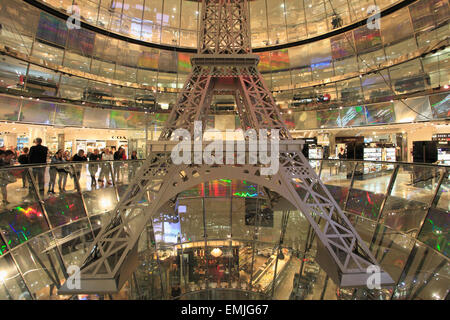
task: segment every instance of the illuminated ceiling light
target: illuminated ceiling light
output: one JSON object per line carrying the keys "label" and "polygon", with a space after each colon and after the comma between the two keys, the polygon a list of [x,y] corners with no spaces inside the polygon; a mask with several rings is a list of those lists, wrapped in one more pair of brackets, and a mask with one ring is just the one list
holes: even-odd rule
{"label": "illuminated ceiling light", "polygon": [[216,258],[220,257],[222,254],[222,250],[219,248],[215,248],[211,251],[211,255],[215,257]]}
{"label": "illuminated ceiling light", "polygon": [[444,89],[447,89],[445,90],[449,89],[449,85],[447,83],[445,86],[444,84]]}

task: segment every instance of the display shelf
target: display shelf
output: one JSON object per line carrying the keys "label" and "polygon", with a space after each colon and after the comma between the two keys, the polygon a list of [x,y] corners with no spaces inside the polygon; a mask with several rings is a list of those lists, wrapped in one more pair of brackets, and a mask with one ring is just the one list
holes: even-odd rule
{"label": "display shelf", "polygon": [[439,164],[448,165],[450,165],[450,149],[444,148],[439,148],[438,151],[438,158]]}

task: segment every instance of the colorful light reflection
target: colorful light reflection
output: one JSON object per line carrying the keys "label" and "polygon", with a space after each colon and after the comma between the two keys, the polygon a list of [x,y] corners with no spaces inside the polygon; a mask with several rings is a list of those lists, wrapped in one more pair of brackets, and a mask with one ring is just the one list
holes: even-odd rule
{"label": "colorful light reflection", "polygon": [[25,216],[30,217],[32,215],[36,215],[38,217],[42,217],[42,213],[37,211],[37,210],[31,207],[29,207],[26,209],[23,208],[19,206],[15,208],[15,209],[21,213],[23,213]]}

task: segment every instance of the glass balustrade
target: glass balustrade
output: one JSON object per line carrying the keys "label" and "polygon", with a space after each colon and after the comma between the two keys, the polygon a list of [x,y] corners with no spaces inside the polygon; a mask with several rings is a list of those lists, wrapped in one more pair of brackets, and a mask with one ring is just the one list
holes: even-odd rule
{"label": "glass balustrade", "polygon": [[[318,166],[320,177],[381,265],[393,278],[397,285],[377,290],[338,288],[316,262],[316,238],[305,217],[282,199],[250,182],[223,179],[200,184],[179,194],[176,207],[163,205],[144,230],[138,242],[139,266],[120,292],[111,296],[79,295],[77,299],[184,299],[204,296],[213,297],[250,294],[254,297],[272,297],[276,299],[445,299],[449,287],[448,234],[448,167],[434,165],[321,159]],[[57,288],[66,280],[68,267],[82,265],[82,260],[100,229],[109,221],[112,211],[143,161],[129,160],[73,163],[69,162],[62,165],[14,166],[0,169],[0,180],[2,203],[0,210],[0,299],[67,299],[75,297],[57,295]],[[273,207],[269,208],[269,194]]]}

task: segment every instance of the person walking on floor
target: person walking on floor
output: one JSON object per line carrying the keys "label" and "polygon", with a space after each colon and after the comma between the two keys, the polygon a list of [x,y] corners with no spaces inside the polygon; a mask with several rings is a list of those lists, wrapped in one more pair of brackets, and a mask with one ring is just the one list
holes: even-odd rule
{"label": "person walking on floor", "polygon": [[43,165],[36,168],[33,168],[33,174],[38,184],[39,192],[42,198],[44,198],[44,189],[45,181],[44,183],[45,167],[43,164],[47,164],[47,159],[48,149],[46,146],[42,146],[42,138],[35,138],[35,144],[37,145],[31,147],[29,153],[29,164],[40,164]]}

